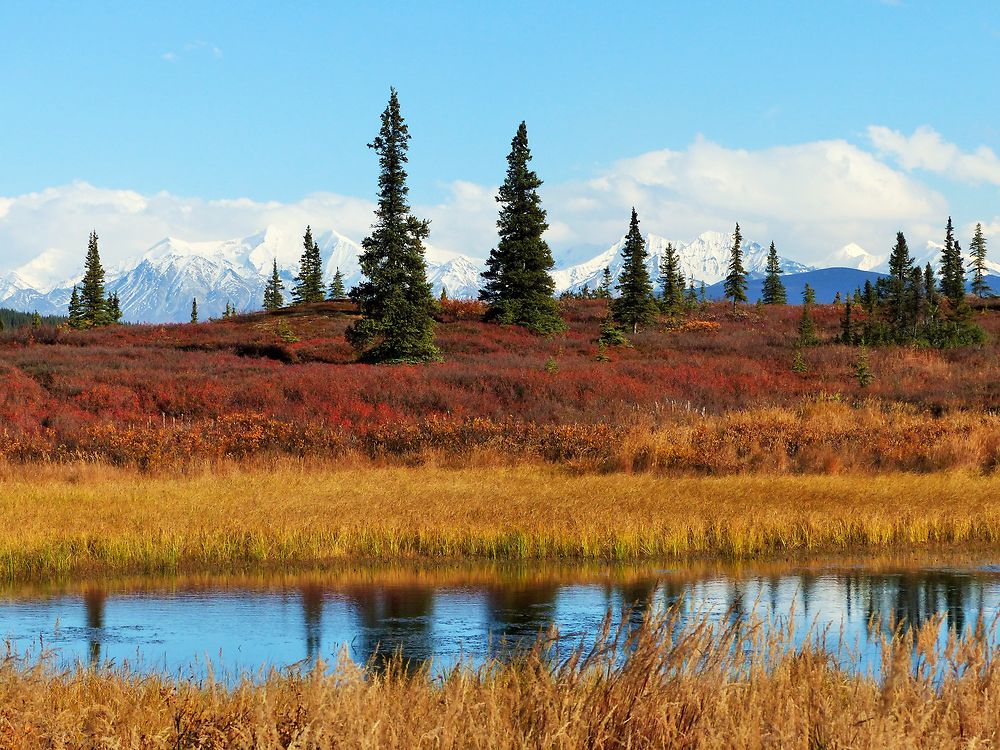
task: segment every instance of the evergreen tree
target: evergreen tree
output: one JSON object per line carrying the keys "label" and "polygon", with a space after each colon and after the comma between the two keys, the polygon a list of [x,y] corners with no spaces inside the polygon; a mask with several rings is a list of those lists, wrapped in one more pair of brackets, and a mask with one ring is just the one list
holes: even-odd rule
{"label": "evergreen tree", "polygon": [[766,274],[762,289],[762,301],[768,305],[783,305],[787,303],[787,295],[785,287],[780,277],[781,271],[780,263],[774,242],[771,242],[767,257]]}
{"label": "evergreen tree", "polygon": [[347,295],[347,293],[343,278],[343,274],[337,266],[329,291],[329,300],[337,300],[344,299]]}
{"label": "evergreen tree", "polygon": [[272,261],[272,273],[265,288],[263,302],[264,310],[272,312],[281,308],[284,306],[283,288],[283,283],[279,274],[276,258]]}
{"label": "evergreen tree", "polygon": [[808,367],[800,347],[796,345],[794,352],[792,366],[791,368],[793,372],[800,375],[805,375],[808,371]]}
{"label": "evergreen tree", "polygon": [[974,295],[980,298],[985,298],[991,296],[991,289],[985,278],[987,271],[986,261],[987,245],[982,229],[981,223],[977,223],[973,240],[970,246],[971,267],[973,272],[973,276],[971,284],[971,290]]}
{"label": "evergreen tree", "polygon": [[299,271],[292,294],[294,304],[313,303],[320,302],[325,299],[325,291],[322,276],[322,264],[319,247],[313,239],[310,226],[307,226],[303,239],[303,252],[300,258]]}
{"label": "evergreen tree", "polygon": [[940,268],[941,282],[941,292],[949,301],[953,309],[957,311],[964,301],[965,297],[965,269],[960,246],[954,237],[952,220],[950,216],[946,228],[945,246],[942,252]]}
{"label": "evergreen tree", "polygon": [[489,305],[485,319],[503,324],[521,325],[536,333],[548,335],[565,329],[554,296],[555,285],[550,273],[554,265],[551,250],[542,235],[548,227],[538,190],[543,183],[529,165],[532,158],[528,143],[526,124],[522,122],[512,140],[506,175],[496,200],[502,205],[497,223],[499,238],[497,246],[491,250],[483,276],[485,283],[478,297]]}
{"label": "evergreen tree", "polygon": [[747,274],[743,265],[742,256],[742,237],[739,225],[737,222],[733,237],[731,249],[731,255],[728,268],[728,273],[724,283],[724,294],[726,298],[732,300],[734,312],[738,303],[747,301],[746,291],[748,286]]}
{"label": "evergreen tree", "polygon": [[640,326],[644,326],[653,321],[657,313],[657,307],[653,293],[653,285],[646,265],[647,253],[645,241],[641,235],[637,213],[633,207],[629,229],[622,252],[623,263],[617,287],[620,296],[611,303],[611,310],[617,324],[623,327],[631,327],[633,334],[637,333]]}
{"label": "evergreen tree", "polygon": [[815,293],[811,286],[807,283],[804,290],[803,296],[802,315],[798,329],[798,346],[812,346],[819,343],[815,324],[812,318],[811,311],[812,306],[815,300]]}
{"label": "evergreen tree", "polygon": [[83,317],[83,313],[77,286],[74,284],[69,304],[68,317],[68,324],[70,328],[78,329],[86,327]]}
{"label": "evergreen tree", "polygon": [[699,299],[702,304],[706,303],[707,299],[706,286],[704,281],[701,281],[700,286],[699,295]]}
{"label": "evergreen tree", "polygon": [[192,302],[190,322],[194,324],[198,323],[198,312],[197,299],[193,298]]}
{"label": "evergreen tree", "polygon": [[109,296],[107,303],[107,307],[109,322],[115,324],[120,323],[123,316],[120,304],[120,300],[116,291]]}
{"label": "evergreen tree", "polygon": [[628,341],[625,335],[615,321],[612,313],[609,311],[602,320],[598,342],[600,346],[610,347],[613,346],[624,346],[628,345]]}
{"label": "evergreen tree", "polygon": [[597,298],[611,299],[611,288],[613,283],[613,279],[609,268],[607,265],[603,270],[601,282],[595,294]]}
{"label": "evergreen tree", "polygon": [[685,293],[685,302],[687,306],[692,307],[697,304],[698,298],[694,283],[694,279],[690,279],[690,284]]}
{"label": "evergreen tree", "polygon": [[685,290],[683,275],[679,265],[679,259],[672,243],[668,243],[659,267],[660,276],[658,280],[662,291],[662,305],[665,311],[674,311],[682,304]]}
{"label": "evergreen tree", "polygon": [[874,377],[870,369],[868,358],[868,353],[866,348],[862,346],[860,350],[858,359],[854,366],[854,373],[860,387],[867,388],[871,383]]}
{"label": "evergreen tree", "polygon": [[448,296],[446,286],[442,285],[441,291],[439,297],[439,302],[444,303],[448,301]]}
{"label": "evergreen tree", "polygon": [[80,318],[84,327],[96,327],[108,325],[111,321],[108,312],[105,291],[105,272],[101,263],[98,245],[98,236],[96,232],[92,232],[89,239],[88,248],[85,264],[85,271],[79,295]]}
{"label": "evergreen tree", "polygon": [[889,260],[889,277],[885,302],[888,321],[898,335],[902,335],[905,330],[914,322],[911,318],[912,305],[910,299],[909,288],[912,276],[913,260],[910,255],[905,237],[902,232],[898,232],[895,245],[891,252]]}
{"label": "evergreen tree", "polygon": [[841,342],[849,345],[853,343],[854,339],[854,329],[852,312],[853,312],[853,300],[848,296],[841,319]]}
{"label": "evergreen tree", "polygon": [[432,314],[436,306],[427,278],[423,242],[429,236],[429,223],[412,215],[408,204],[405,166],[410,135],[400,111],[397,93],[392,88],[388,105],[382,115],[379,135],[369,145],[379,156],[380,173],[376,223],[362,243],[363,250],[359,258],[363,279],[351,292],[351,297],[357,304],[362,317],[346,330],[347,339],[369,362],[425,362],[441,359],[434,342],[434,323]]}
{"label": "evergreen tree", "polygon": [[878,305],[878,296],[875,288],[870,281],[866,279],[861,303],[863,308],[868,315],[873,315]]}

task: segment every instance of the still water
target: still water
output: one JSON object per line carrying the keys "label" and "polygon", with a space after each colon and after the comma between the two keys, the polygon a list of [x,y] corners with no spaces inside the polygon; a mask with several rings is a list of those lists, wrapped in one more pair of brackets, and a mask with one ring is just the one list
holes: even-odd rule
{"label": "still water", "polygon": [[626,610],[637,620],[645,610],[679,606],[687,617],[742,618],[753,612],[778,627],[793,622],[799,639],[821,637],[843,662],[867,670],[878,663],[879,620],[919,624],[936,615],[943,615],[942,640],[950,630],[965,632],[981,617],[988,622],[1000,613],[1000,568],[985,564],[903,566],[841,563],[797,568],[777,565],[755,568],[697,567],[666,570],[651,568],[525,568],[363,569],[302,575],[163,579],[0,589],[0,634],[19,654],[49,652],[59,665],[100,664],[186,676],[204,676],[207,664],[224,677],[308,663],[318,657],[331,662],[342,651],[359,663],[395,651],[412,660],[432,659],[439,670],[466,659],[476,663],[531,643],[542,630],[554,625],[567,648],[593,638],[607,612],[619,619]]}

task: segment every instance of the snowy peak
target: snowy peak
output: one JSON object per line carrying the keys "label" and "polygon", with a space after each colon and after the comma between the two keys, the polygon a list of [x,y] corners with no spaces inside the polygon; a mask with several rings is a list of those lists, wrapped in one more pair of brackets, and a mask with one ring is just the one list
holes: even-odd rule
{"label": "snowy peak", "polygon": [[[175,237],[163,238],[145,251],[105,270],[107,290],[118,294],[126,320],[134,322],[163,322],[184,321],[189,318],[192,299],[196,299],[203,318],[219,317],[230,304],[243,311],[260,310],[265,286],[276,260],[285,288],[285,298],[289,299],[303,249],[303,233],[284,231],[281,227],[269,226],[263,230],[247,236],[218,241],[190,241]],[[30,283],[15,271],[0,277],[0,305],[47,314],[65,314],[72,287],[82,278],[81,272],[48,290]],[[458,254],[429,247],[427,251],[428,276],[437,295],[443,285],[453,297],[475,297],[479,288],[480,261]],[[339,268],[349,289],[361,280],[359,244],[332,229],[314,231],[313,237],[320,250],[326,284],[330,283]]]}
{"label": "snowy peak", "polygon": [[[726,275],[731,254],[732,236],[720,232],[708,231],[689,242],[670,240],[654,234],[647,235],[646,246],[648,255],[646,265],[651,277],[655,280],[659,277],[659,269],[668,245],[672,244],[678,257],[681,271],[688,282],[692,280],[698,285],[703,282],[708,286],[722,280]],[[624,237],[604,252],[587,261],[553,272],[557,291],[578,291],[585,286],[592,290],[600,285],[605,266],[609,269],[613,282],[617,282],[622,269],[622,252],[625,242]],[[751,279],[762,276],[765,271],[768,250],[759,243],[747,240],[742,243],[744,265]],[[796,273],[811,270],[810,267],[786,258],[780,258],[782,273]]]}
{"label": "snowy peak", "polygon": [[849,243],[828,256],[826,264],[829,267],[837,267],[848,268],[866,271],[872,271],[877,269],[887,261],[887,256],[874,255],[856,243]]}

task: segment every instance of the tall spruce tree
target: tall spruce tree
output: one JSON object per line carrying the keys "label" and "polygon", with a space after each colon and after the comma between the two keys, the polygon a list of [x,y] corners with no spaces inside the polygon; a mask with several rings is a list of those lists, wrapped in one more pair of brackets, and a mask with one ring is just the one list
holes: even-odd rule
{"label": "tall spruce tree", "polygon": [[105,293],[105,272],[101,263],[98,244],[98,236],[95,230],[90,234],[87,254],[85,262],[85,271],[79,295],[80,315],[83,327],[96,327],[108,325],[112,322],[108,310],[108,303]]}
{"label": "tall spruce tree", "polygon": [[550,249],[542,236],[548,226],[537,190],[543,183],[529,165],[532,158],[528,143],[526,124],[522,120],[511,143],[506,176],[496,199],[501,205],[497,226],[499,238],[497,246],[491,250],[482,278],[486,281],[478,296],[488,304],[485,320],[523,326],[539,334],[551,334],[565,329],[554,295],[555,285],[550,273],[555,264]]}
{"label": "tall spruce tree", "polygon": [[279,273],[275,257],[272,264],[272,273],[266,285],[263,300],[263,306],[266,311],[274,311],[284,307],[283,284]]}
{"label": "tall spruce tree", "polygon": [[767,305],[783,305],[787,303],[787,295],[785,287],[781,279],[781,268],[774,241],[772,241],[769,248],[765,270],[766,274],[762,287],[762,302]]}
{"label": "tall spruce tree", "polygon": [[948,299],[954,311],[958,309],[965,300],[965,269],[960,246],[954,237],[952,218],[949,216],[946,228],[945,246],[942,251],[940,268],[941,282],[941,292]]}
{"label": "tall spruce tree", "polygon": [[646,265],[647,253],[645,241],[640,231],[637,213],[633,207],[631,215],[629,230],[622,250],[623,264],[617,287],[620,296],[611,303],[611,310],[615,321],[618,325],[632,329],[633,334],[637,332],[639,327],[646,325],[655,319],[658,310],[653,293],[653,285]]}
{"label": "tall spruce tree", "polygon": [[740,228],[737,222],[732,240],[731,253],[727,274],[724,284],[724,294],[726,298],[732,300],[734,312],[738,303],[747,301],[747,292],[748,284],[747,273],[743,265],[742,256],[742,237]]}
{"label": "tall spruce tree", "polygon": [[337,267],[329,289],[329,300],[337,300],[344,299],[347,294],[345,285],[343,275],[338,266]]}
{"label": "tall spruce tree", "polygon": [[911,285],[913,266],[913,260],[909,252],[907,242],[903,232],[897,232],[896,243],[891,252],[889,260],[889,276],[885,301],[885,310],[891,326],[898,336],[903,336],[916,320],[912,316]]}
{"label": "tall spruce tree", "polygon": [[322,264],[319,246],[313,240],[310,226],[307,226],[303,239],[303,251],[300,259],[299,270],[292,293],[294,304],[322,302],[325,298],[325,290],[322,275]]}
{"label": "tall spruce tree", "polygon": [[198,311],[197,298],[193,298],[192,301],[191,313],[190,318],[190,323],[194,324],[198,323],[199,318],[198,315]]}
{"label": "tall spruce tree", "polygon": [[678,255],[672,243],[668,243],[660,263],[659,269],[660,275],[658,280],[661,286],[662,294],[662,307],[669,312],[677,309],[682,305],[685,291],[683,274],[680,268]]}
{"label": "tall spruce tree", "polygon": [[981,223],[977,223],[973,240],[969,247],[971,260],[970,264],[973,275],[971,283],[971,290],[974,295],[980,298],[985,298],[992,295],[992,291],[986,279],[988,269],[986,265],[987,242],[984,236]]}
{"label": "tall spruce tree", "polygon": [[410,135],[401,114],[396,89],[391,89],[389,103],[382,114],[379,135],[368,145],[379,155],[380,173],[376,221],[369,236],[364,239],[359,260],[363,279],[349,294],[357,304],[362,317],[346,330],[347,339],[365,360],[375,362],[425,362],[441,359],[434,342],[434,323],[432,314],[437,305],[427,279],[423,243],[429,234],[429,223],[412,215],[408,204],[405,166]]}

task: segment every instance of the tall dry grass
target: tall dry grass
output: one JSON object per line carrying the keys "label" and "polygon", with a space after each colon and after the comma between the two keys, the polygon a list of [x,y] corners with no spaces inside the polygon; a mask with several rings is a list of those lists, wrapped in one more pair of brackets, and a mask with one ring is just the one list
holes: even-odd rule
{"label": "tall dry grass", "polygon": [[793,408],[758,408],[710,416],[673,401],[623,409],[618,423],[550,424],[508,419],[437,417],[345,427],[323,423],[293,422],[258,413],[234,413],[208,420],[151,420],[141,423],[104,422],[83,427],[67,438],[52,431],[8,433],[0,426],[0,462],[38,463],[96,462],[151,471],[177,470],[238,460],[252,464],[287,456],[321,461],[400,465],[443,463],[455,466],[511,465],[525,462],[558,464],[582,471],[650,471],[673,474],[804,473],[970,470],[990,473],[1000,466],[1000,415],[983,411],[951,412],[941,417],[903,405],[872,402],[849,404],[834,396],[816,396]]}
{"label": "tall dry grass", "polygon": [[437,681],[428,666],[413,672],[397,661],[386,666],[359,667],[342,658],[332,672],[319,667],[305,673],[271,674],[258,683],[245,678],[233,688],[210,678],[197,682],[83,669],[60,673],[10,656],[0,662],[0,746],[23,748],[81,747],[190,748],[712,748],[983,748],[995,746],[1000,730],[996,699],[1000,687],[1000,664],[990,657],[990,633],[983,627],[968,639],[951,638],[942,652],[935,643],[940,621],[886,640],[878,679],[841,667],[812,640],[796,648],[793,632],[776,628],[765,630],[751,621],[695,622],[680,626],[675,613],[650,617],[633,632],[604,630],[592,650],[557,655],[543,636],[529,653],[511,662],[459,667]]}
{"label": "tall dry grass", "polygon": [[566,559],[618,560],[712,556],[733,558],[830,552],[879,552],[938,546],[994,546],[1000,539],[1000,476],[959,473],[816,476],[751,476],[667,478],[651,474],[579,474],[538,466],[454,470],[440,467],[329,469],[285,462],[252,472],[239,463],[230,469],[180,475],[149,475],[97,465],[6,467],[0,470],[0,577],[10,580],[96,572],[156,572],[197,569],[322,564],[348,559],[396,560],[417,558]]}

